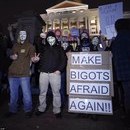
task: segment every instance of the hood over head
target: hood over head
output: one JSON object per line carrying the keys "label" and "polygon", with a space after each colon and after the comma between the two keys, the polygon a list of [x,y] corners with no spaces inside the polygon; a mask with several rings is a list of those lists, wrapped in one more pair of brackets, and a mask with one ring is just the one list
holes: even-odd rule
{"label": "hood over head", "polygon": [[117,32],[119,32],[125,30],[129,30],[130,32],[130,18],[120,18],[122,19],[118,19],[115,23],[115,28]]}
{"label": "hood over head", "polygon": [[84,47],[89,47],[90,45],[90,43],[89,38],[83,38],[81,41],[81,46]]}
{"label": "hood over head", "polygon": [[54,32],[53,31],[49,31],[46,36],[46,40],[44,41],[46,41],[46,45],[48,45],[52,46],[56,44],[58,42]]}
{"label": "hood over head", "polygon": [[21,28],[23,29],[19,29],[17,32],[17,36],[16,34],[17,39],[17,43],[23,44],[28,43],[30,43],[30,39],[28,30],[24,28]]}

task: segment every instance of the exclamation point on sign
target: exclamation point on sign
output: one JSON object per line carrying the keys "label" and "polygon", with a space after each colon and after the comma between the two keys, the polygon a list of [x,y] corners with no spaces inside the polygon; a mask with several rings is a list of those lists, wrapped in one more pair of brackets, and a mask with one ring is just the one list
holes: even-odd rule
{"label": "exclamation point on sign", "polygon": [[109,102],[108,105],[108,112],[111,112],[111,106]]}
{"label": "exclamation point on sign", "polygon": [[108,110],[108,106],[106,102],[105,104],[105,110],[107,113]]}

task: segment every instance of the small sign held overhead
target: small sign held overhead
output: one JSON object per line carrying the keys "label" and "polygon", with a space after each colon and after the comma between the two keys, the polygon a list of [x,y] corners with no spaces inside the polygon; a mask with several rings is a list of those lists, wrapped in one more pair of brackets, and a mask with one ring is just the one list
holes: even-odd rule
{"label": "small sign held overhead", "polygon": [[116,20],[120,18],[123,18],[123,2],[119,2],[117,3],[110,4],[99,6],[98,9],[99,7],[99,12],[100,26],[102,35],[106,36],[108,39],[112,39],[111,38],[116,36],[116,33],[114,25]]}

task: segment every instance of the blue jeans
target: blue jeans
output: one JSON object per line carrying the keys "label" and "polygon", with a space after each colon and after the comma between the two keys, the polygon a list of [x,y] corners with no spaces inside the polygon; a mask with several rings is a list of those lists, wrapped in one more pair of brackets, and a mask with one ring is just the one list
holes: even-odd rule
{"label": "blue jeans", "polygon": [[9,82],[10,94],[10,104],[9,111],[12,112],[16,113],[17,112],[17,108],[18,104],[17,103],[19,95],[19,87],[21,87],[23,95],[23,99],[24,109],[25,112],[28,112],[32,110],[32,98],[30,84],[30,77],[19,77],[21,78],[17,77],[12,77],[14,78],[9,78]]}

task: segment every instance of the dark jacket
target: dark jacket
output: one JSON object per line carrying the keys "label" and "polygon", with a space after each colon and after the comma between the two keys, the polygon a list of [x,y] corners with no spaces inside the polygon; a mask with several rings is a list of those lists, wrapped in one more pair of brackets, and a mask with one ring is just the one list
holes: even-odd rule
{"label": "dark jacket", "polygon": [[85,52],[92,51],[92,45],[89,38],[85,38],[81,39],[80,43],[81,41],[81,45],[79,45],[76,47],[76,51],[81,52]]}
{"label": "dark jacket", "polygon": [[[50,46],[48,42],[47,41],[48,40],[45,40],[46,42],[45,45],[41,44],[40,51],[40,64],[39,62],[40,68],[40,72],[52,73],[58,70],[61,72],[65,69],[67,62],[67,57],[62,47],[57,43],[58,41],[56,40],[55,44],[52,46]],[[51,35],[55,37],[56,36],[52,33],[49,33],[46,38],[47,39],[47,37]]]}
{"label": "dark jacket", "polygon": [[[118,33],[117,31],[117,35],[111,46],[113,57],[113,61],[116,74],[117,78],[117,80],[121,80],[123,81],[130,80],[130,32],[129,28],[128,31],[125,27],[126,26],[128,25],[124,25],[124,27],[124,29],[122,24],[120,25],[119,23],[119,29],[117,29]],[[117,26],[116,28],[118,28]]]}
{"label": "dark jacket", "polygon": [[0,33],[0,61],[1,59],[0,64],[0,71],[3,72],[7,72],[10,62],[10,60],[8,56],[7,55],[7,50],[13,46],[11,44],[5,36],[2,36]]}

